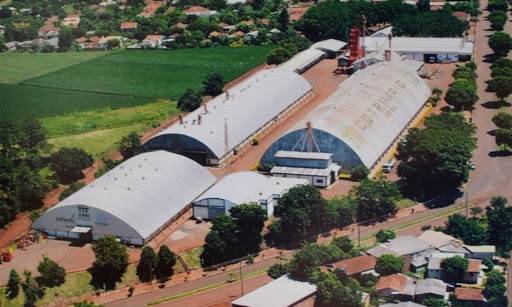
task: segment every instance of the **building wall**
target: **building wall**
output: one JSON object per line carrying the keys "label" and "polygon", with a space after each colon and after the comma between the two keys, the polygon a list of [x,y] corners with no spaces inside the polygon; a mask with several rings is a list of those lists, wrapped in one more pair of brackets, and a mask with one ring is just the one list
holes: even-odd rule
{"label": "building wall", "polygon": [[308,180],[309,184],[318,187],[324,188],[330,185],[329,178],[326,176],[318,176],[302,175],[282,174],[276,173],[272,173],[272,176],[278,177],[293,178],[297,178],[304,179]]}
{"label": "building wall", "polygon": [[[216,198],[207,198],[193,203],[193,215],[196,219],[200,218],[205,219],[213,219],[217,217],[222,214],[230,215],[230,208],[240,205],[232,202],[228,200]],[[268,217],[273,216],[274,208],[277,203],[277,199],[272,197],[266,201],[263,201],[258,204],[266,211]]]}
{"label": "building wall", "polygon": [[276,157],[274,160],[276,164],[276,165],[280,166],[293,167],[318,168],[322,169],[325,168],[329,167],[330,162],[329,160],[311,159],[287,158],[289,157],[283,158],[285,157]]}
{"label": "building wall", "polygon": [[[332,161],[340,165],[343,170],[350,170],[356,166],[362,164],[361,160],[355,152],[346,144],[341,140],[329,133],[318,129],[313,129],[313,134],[317,145],[318,145],[320,152],[328,153],[332,153],[333,155]],[[298,129],[287,134],[281,137],[268,148],[262,158],[261,163],[275,165],[277,164],[274,156],[277,151],[282,150],[291,151],[299,141],[302,136],[306,133],[307,129]],[[296,151],[301,151],[301,148],[295,148]]]}
{"label": "building wall", "polygon": [[[78,237],[69,231],[74,227],[77,226],[91,227],[93,239],[96,240],[106,235],[113,235],[124,241],[137,245],[144,245],[144,239],[130,226],[123,221],[105,211],[92,207],[75,205],[77,206],[65,206],[48,211],[34,223],[33,228],[46,233],[51,236],[73,239]],[[88,208],[86,213],[83,208]]]}
{"label": "building wall", "polygon": [[150,151],[155,150],[166,150],[178,154],[183,155],[201,164],[216,164],[207,162],[212,161],[218,161],[218,157],[204,144],[196,139],[180,134],[164,134],[151,139],[144,144],[144,150]]}

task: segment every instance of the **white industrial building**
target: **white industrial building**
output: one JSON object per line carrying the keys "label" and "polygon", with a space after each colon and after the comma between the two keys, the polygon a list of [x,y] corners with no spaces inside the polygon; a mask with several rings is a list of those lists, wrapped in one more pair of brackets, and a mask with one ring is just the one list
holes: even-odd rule
{"label": "white industrial building", "polygon": [[308,99],[311,94],[311,86],[302,76],[284,69],[275,68],[260,71],[236,85],[207,103],[202,107],[188,114],[179,122],[162,131],[144,144],[145,150],[155,150],[162,149],[184,155],[204,165],[221,165],[234,155],[242,151],[251,144],[252,139],[269,131],[271,127],[289,114],[292,109]]}
{"label": "white industrial building", "polygon": [[329,39],[321,41],[312,44],[311,48],[317,49],[322,51],[326,53],[328,57],[333,57],[339,54],[343,48],[347,45],[347,43],[339,40],[333,39]]}
{"label": "white industrial building", "polygon": [[317,289],[316,285],[308,282],[294,280],[286,275],[284,275],[251,292],[248,293],[232,302],[233,307],[279,307],[302,306],[299,304],[311,297],[316,293]]}
{"label": "white industrial building", "polygon": [[380,62],[356,72],[346,80],[340,84],[333,94],[318,106],[303,120],[273,143],[267,150],[262,159],[261,163],[272,165],[277,165],[278,158],[276,154],[281,151],[316,152],[333,154],[332,161],[340,165],[342,169],[349,170],[358,165],[363,164],[369,168],[373,167],[407,127],[419,112],[429,97],[431,92],[425,81],[419,77],[415,68],[406,62]]}
{"label": "white industrial building", "polygon": [[229,211],[232,207],[244,204],[255,203],[260,205],[267,213],[268,217],[272,216],[276,205],[279,198],[291,188],[300,185],[307,185],[309,181],[301,179],[270,177],[256,172],[238,172],[228,175],[219,181],[193,202],[193,214],[196,219],[213,219],[224,214],[229,215]]}
{"label": "white industrial building", "polygon": [[464,38],[449,38],[427,37],[392,37],[379,34],[383,32],[376,32],[376,36],[370,36],[361,38],[361,43],[364,49],[365,53],[368,53],[385,50],[390,50],[406,57],[406,59],[428,62],[454,62],[471,60],[473,53],[474,43]]}
{"label": "white industrial building", "polygon": [[327,56],[325,52],[322,51],[315,48],[309,48],[300,52],[294,56],[289,60],[280,65],[279,68],[294,72],[300,74],[301,74],[319,62]]}
{"label": "white industrial building", "polygon": [[122,241],[133,245],[142,245],[190,207],[191,202],[215,183],[216,179],[208,170],[195,162],[185,157],[165,151],[155,151],[138,155],[129,159],[105,174],[48,210],[34,223],[33,228],[54,237],[71,239],[96,240],[106,235],[114,235]]}

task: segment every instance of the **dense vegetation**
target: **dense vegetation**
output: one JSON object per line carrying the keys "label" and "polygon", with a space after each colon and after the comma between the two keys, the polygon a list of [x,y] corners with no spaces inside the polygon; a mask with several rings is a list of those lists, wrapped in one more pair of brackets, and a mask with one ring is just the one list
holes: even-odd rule
{"label": "dense vegetation", "polygon": [[475,128],[473,124],[467,122],[460,113],[443,113],[439,115],[433,115],[426,119],[424,129],[412,128],[406,138],[400,142],[398,149],[398,156],[401,161],[398,168],[398,173],[402,180],[405,188],[423,197],[436,196],[440,193],[455,188],[468,181],[471,168],[469,162],[476,147],[476,141],[474,137]]}
{"label": "dense vegetation", "polygon": [[347,41],[350,28],[361,24],[360,16],[365,15],[367,19],[367,26],[372,26],[381,23],[392,23],[394,27],[393,30],[396,35],[406,36],[433,36],[446,37],[461,36],[465,29],[466,25],[451,15],[451,8],[439,11],[420,11],[416,6],[410,5],[398,0],[393,0],[376,2],[358,1],[341,2],[332,0],[320,3],[308,10],[297,26],[310,39],[315,41],[328,38],[334,38]]}

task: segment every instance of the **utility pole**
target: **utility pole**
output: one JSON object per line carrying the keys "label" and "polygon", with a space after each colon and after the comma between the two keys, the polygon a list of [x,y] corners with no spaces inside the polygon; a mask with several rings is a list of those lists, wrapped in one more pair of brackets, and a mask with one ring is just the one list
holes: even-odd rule
{"label": "utility pole", "polygon": [[240,275],[241,289],[241,293],[243,297],[244,294],[244,287],[243,280],[242,267],[242,263],[243,261],[238,262],[240,263],[239,269],[240,271]]}
{"label": "utility pole", "polygon": [[360,235],[360,226],[358,222],[357,226],[358,240],[358,247],[359,247],[361,246],[360,242],[361,244]]}
{"label": "utility pole", "polygon": [[468,193],[466,190],[465,194],[465,198],[466,214],[466,218],[470,217],[469,216],[468,198]]}

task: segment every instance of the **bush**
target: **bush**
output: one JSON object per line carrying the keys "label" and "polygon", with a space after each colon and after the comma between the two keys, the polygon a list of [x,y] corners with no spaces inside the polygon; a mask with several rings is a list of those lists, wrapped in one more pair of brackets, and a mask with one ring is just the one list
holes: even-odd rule
{"label": "bush", "polygon": [[268,56],[267,54],[267,58],[266,63],[270,65],[277,65],[281,64],[285,62],[293,56],[294,55],[290,53],[290,51],[285,48],[281,47],[279,47],[269,52]]}
{"label": "bush", "polygon": [[401,272],[404,265],[404,260],[400,257],[389,254],[384,254],[377,259],[376,267],[375,268],[376,272],[383,276],[395,274]]}
{"label": "bush", "polygon": [[221,74],[217,73],[212,73],[214,74],[209,75],[205,81],[203,83],[203,95],[207,95],[214,96],[220,95],[223,91],[226,82],[224,78]]}
{"label": "bush", "polygon": [[383,243],[388,242],[393,239],[396,238],[396,235],[394,231],[390,230],[379,230],[376,234],[375,236],[378,242]]}
{"label": "bush", "polygon": [[202,97],[194,92],[193,90],[189,89],[187,89],[183,95],[179,98],[177,105],[179,109],[185,112],[189,112],[193,111],[199,107],[201,105],[202,101]]}
{"label": "bush", "polygon": [[277,263],[273,265],[267,270],[267,274],[274,279],[276,279],[288,273],[288,266],[285,264],[279,263]]}
{"label": "bush", "polygon": [[363,166],[362,164],[355,167],[351,170],[351,177],[354,181],[355,180],[359,181],[367,178],[369,174],[369,172],[368,168],[364,165]]}
{"label": "bush", "polygon": [[124,160],[126,160],[138,154],[142,149],[141,140],[140,142],[140,137],[136,132],[132,132],[127,135],[122,137],[118,145],[118,149],[121,154],[122,155]]}

